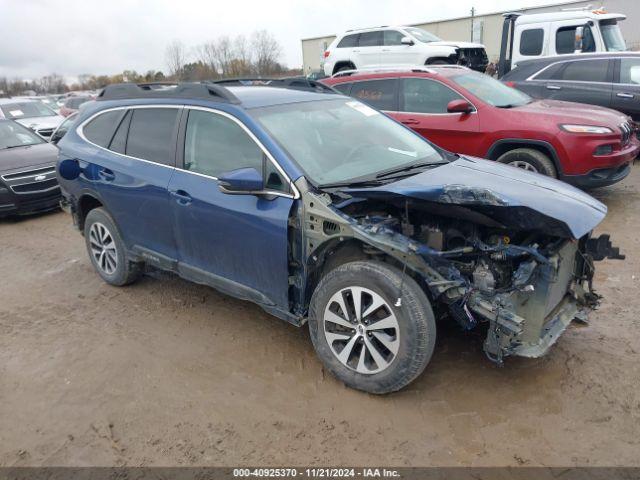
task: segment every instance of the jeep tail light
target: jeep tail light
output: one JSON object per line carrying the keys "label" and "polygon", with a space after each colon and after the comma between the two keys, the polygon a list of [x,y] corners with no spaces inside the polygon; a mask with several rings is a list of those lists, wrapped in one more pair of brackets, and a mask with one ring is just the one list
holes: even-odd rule
{"label": "jeep tail light", "polygon": [[329,57],[330,53],[330,51],[326,50],[323,55],[324,57],[325,58]]}
{"label": "jeep tail light", "polygon": [[506,83],[505,81],[505,85],[512,88],[515,88],[515,82],[511,81],[507,81]]}

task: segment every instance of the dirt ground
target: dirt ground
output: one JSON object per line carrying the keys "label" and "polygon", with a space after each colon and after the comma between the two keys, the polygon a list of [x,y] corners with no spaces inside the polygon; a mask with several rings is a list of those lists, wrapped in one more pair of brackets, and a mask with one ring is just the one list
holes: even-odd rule
{"label": "dirt ground", "polygon": [[154,274],[127,288],[113,288],[103,283],[91,268],[81,236],[72,228],[70,216],[60,212],[0,223],[0,466],[51,465],[146,465],[377,465],[402,466],[451,465],[640,466],[640,230],[640,168],[637,164],[630,177],[617,186],[594,192],[611,210],[599,231],[610,232],[628,259],[600,262],[595,285],[605,299],[588,327],[572,326],[544,359],[509,359],[503,369],[493,365],[483,356],[481,336],[441,327],[433,360],[421,377],[400,393],[380,397],[349,390],[325,372],[313,352],[306,327],[299,329],[266,314],[260,308],[166,274]]}

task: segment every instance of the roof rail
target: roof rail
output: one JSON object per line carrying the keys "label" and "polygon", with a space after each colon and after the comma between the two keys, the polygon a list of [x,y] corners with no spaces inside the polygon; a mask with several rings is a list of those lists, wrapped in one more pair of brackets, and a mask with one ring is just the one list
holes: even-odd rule
{"label": "roof rail", "polygon": [[250,77],[234,78],[215,80],[212,82],[218,85],[257,86],[266,86],[284,88],[312,91],[331,93],[338,93],[333,88],[322,83],[307,78],[303,76],[296,77],[274,78],[262,78]]}
{"label": "roof rail", "polygon": [[96,100],[132,99],[137,98],[192,98],[211,99],[217,96],[216,100],[234,104],[240,104],[240,100],[227,89],[222,86],[213,84],[210,82],[194,83],[196,82],[186,83],[155,82],[157,83],[123,83],[108,85],[98,94]]}
{"label": "roof rail", "polygon": [[439,67],[444,65],[432,66],[415,66],[409,67],[397,66],[365,68],[359,69],[343,70],[334,74],[331,78],[335,78],[357,74],[369,74],[389,72],[413,72],[436,73],[432,67]]}

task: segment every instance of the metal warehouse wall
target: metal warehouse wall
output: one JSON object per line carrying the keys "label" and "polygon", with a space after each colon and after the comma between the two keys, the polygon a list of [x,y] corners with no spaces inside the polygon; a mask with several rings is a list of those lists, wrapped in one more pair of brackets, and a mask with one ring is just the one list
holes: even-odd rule
{"label": "metal warehouse wall", "polygon": [[[607,11],[626,14],[627,18],[620,26],[628,46],[633,49],[640,49],[640,30],[635,27],[637,19],[640,18],[640,0],[630,0],[578,1],[574,0],[538,7],[513,10],[528,13],[538,13],[559,11],[563,8],[578,8],[590,5],[594,8],[604,5]],[[474,17],[474,23],[482,25],[481,32],[476,31],[480,36],[480,42],[485,45],[490,60],[497,60],[499,53],[503,19],[501,11],[485,14],[480,13]],[[460,17],[452,19],[423,23],[415,23],[411,25],[426,29],[445,40],[469,41],[471,37],[471,17]],[[306,73],[320,68],[323,52],[335,37],[335,34],[326,36],[302,39],[303,67]],[[354,28],[366,28],[368,25],[354,25]],[[424,16],[428,16],[429,12],[425,9]]]}

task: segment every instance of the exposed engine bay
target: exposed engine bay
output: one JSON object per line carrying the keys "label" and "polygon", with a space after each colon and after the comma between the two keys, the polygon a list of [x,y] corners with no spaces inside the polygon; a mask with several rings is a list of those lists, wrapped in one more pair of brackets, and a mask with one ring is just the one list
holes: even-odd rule
{"label": "exposed engine bay", "polygon": [[[368,256],[383,255],[391,259],[407,274],[423,283],[433,305],[441,315],[457,322],[463,329],[470,330],[484,324],[488,326],[484,349],[487,356],[499,365],[507,355],[538,357],[545,353],[574,319],[586,320],[586,313],[597,306],[599,297],[593,290],[594,261],[606,258],[624,259],[617,249],[612,246],[607,235],[592,239],[589,232],[576,239],[565,233],[556,219],[550,219],[548,232],[538,227],[545,217],[538,215],[536,228],[527,228],[526,210],[502,206],[501,218],[517,217],[519,224],[508,226],[491,215],[481,201],[474,205],[447,204],[400,196],[388,196],[384,198],[360,198],[356,196],[323,194],[309,197],[317,201],[307,201],[301,214],[305,217],[304,247],[309,257],[309,270],[313,271],[314,263],[320,264],[338,248],[341,242],[356,239],[364,242]],[[338,242],[324,243],[329,236]]]}

